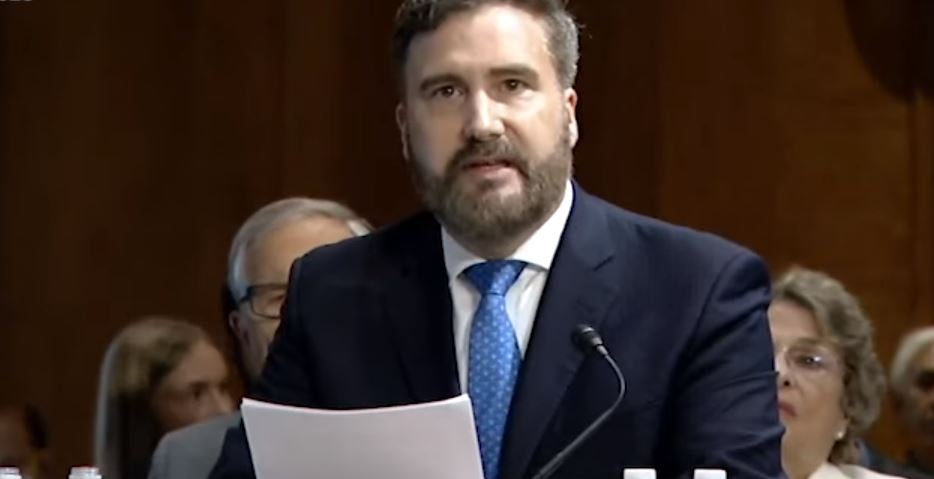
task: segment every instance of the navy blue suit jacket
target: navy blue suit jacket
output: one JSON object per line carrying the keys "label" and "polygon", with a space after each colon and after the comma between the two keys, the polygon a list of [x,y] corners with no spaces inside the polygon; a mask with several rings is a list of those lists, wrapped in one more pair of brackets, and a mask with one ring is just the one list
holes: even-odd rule
{"label": "navy blue suit jacket", "polygon": [[[618,385],[610,368],[597,356],[586,356],[571,342],[573,327],[584,322],[598,330],[625,376],[629,387],[619,410],[554,476],[568,478],[619,478],[624,467],[655,467],[661,477],[681,476],[701,467],[725,468],[731,478],[781,478],[780,445],[783,430],[778,420],[772,346],[766,317],[770,282],[764,264],[750,252],[716,237],[635,215],[591,196],[575,185],[575,200],[542,297],[508,419],[501,470],[502,479],[528,478],[614,401]],[[312,251],[293,265],[284,316],[255,394],[258,399],[299,406],[340,409],[377,407],[439,400],[459,394],[452,328],[452,307],[438,224],[432,215],[424,213],[376,233]],[[252,478],[252,468],[242,428],[230,431],[212,479]]]}

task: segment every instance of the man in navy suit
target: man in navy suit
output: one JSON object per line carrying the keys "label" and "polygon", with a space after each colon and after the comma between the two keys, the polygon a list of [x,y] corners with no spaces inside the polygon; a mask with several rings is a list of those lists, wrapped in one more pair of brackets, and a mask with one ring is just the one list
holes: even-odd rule
{"label": "man in navy suit", "polygon": [[[591,196],[572,180],[572,150],[578,138],[575,83],[579,32],[560,0],[406,0],[399,11],[394,38],[402,95],[397,114],[406,161],[427,211],[374,234],[312,251],[293,265],[283,319],[256,392],[259,399],[292,405],[339,409],[376,407],[442,400],[466,391],[472,399],[486,479],[529,478],[611,404],[617,393],[616,378],[599,356],[585,354],[571,341],[575,325],[588,324],[596,329],[619,364],[629,386],[620,408],[559,471],[556,478],[617,478],[626,467],[656,467],[661,477],[689,475],[695,468],[724,468],[730,477],[782,478],[774,361],[766,316],[769,278],[763,263],[748,251],[718,238],[634,215]],[[253,477],[242,428],[231,431],[213,478]]]}

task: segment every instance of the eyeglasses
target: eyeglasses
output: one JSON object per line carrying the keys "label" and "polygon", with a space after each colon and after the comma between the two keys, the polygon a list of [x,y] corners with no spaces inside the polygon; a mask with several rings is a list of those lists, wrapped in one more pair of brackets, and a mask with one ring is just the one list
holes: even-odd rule
{"label": "eyeglasses", "polygon": [[917,372],[914,377],[914,385],[921,391],[927,393],[934,390],[934,370],[925,368]]}
{"label": "eyeglasses", "polygon": [[775,346],[775,354],[776,362],[781,358],[789,370],[802,377],[813,378],[824,377],[842,372],[842,364],[837,353],[829,344],[806,342],[788,345],[783,347]]}
{"label": "eyeglasses", "polygon": [[287,284],[281,283],[267,283],[248,286],[244,295],[238,301],[238,305],[248,301],[251,312],[255,315],[262,318],[276,320],[280,319],[280,311],[286,296],[287,290]]}

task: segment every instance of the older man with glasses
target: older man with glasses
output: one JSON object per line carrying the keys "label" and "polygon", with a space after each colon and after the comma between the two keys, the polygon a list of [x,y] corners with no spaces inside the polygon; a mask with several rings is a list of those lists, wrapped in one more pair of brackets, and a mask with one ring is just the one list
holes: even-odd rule
{"label": "older man with glasses", "polygon": [[[294,260],[312,249],[368,233],[371,229],[368,223],[347,207],[331,201],[302,198],[290,198],[267,205],[256,212],[240,227],[232,242],[228,260],[227,293],[229,297],[225,320],[233,337],[241,371],[248,386],[258,378],[264,364],[269,345],[280,323],[280,309],[285,298],[290,266]],[[240,420],[237,413],[176,431],[164,437],[153,456],[149,479],[176,478],[206,478],[217,459],[227,429]]]}

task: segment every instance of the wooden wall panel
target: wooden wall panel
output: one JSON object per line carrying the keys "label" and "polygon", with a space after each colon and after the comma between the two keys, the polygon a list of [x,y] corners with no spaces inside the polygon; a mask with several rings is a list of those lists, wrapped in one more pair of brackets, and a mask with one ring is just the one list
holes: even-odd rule
{"label": "wooden wall panel", "polygon": [[0,146],[0,225],[3,232],[0,279],[3,345],[0,351],[3,385],[12,384],[16,394],[5,399],[34,401],[49,416],[57,462],[55,477],[64,477],[64,465],[90,461],[90,428],[99,362],[110,336],[123,325],[142,314],[163,313],[185,316],[208,327],[215,334],[221,331],[217,300],[230,235],[245,213],[277,194],[281,152],[281,101],[275,101],[282,72],[276,33],[282,17],[258,4],[238,7],[224,2],[157,2],[141,4],[102,0],[81,2],[33,2],[2,9],[3,142]]}
{"label": "wooden wall panel", "polygon": [[[411,190],[401,155],[394,115],[396,105],[394,79],[388,44],[395,7],[394,2],[314,2],[286,0],[284,104],[285,120],[280,194],[300,194],[326,197],[344,201],[376,224],[385,224],[415,209],[418,203]],[[359,14],[362,4],[367,15]]]}
{"label": "wooden wall panel", "polygon": [[916,73],[913,92],[914,136],[913,144],[917,176],[916,184],[917,224],[916,252],[918,262],[915,268],[917,281],[916,290],[918,295],[916,313],[919,323],[928,324],[934,321],[934,59],[934,1],[918,1],[913,16],[919,22],[914,26],[915,38],[911,50],[914,55],[913,69]]}
{"label": "wooden wall panel", "polygon": [[[917,310],[930,270],[930,156],[916,151],[919,114],[905,96],[921,58],[909,59],[912,29],[905,27],[911,17],[908,2],[873,3],[868,9],[854,3],[799,1],[774,2],[666,2],[659,33],[660,103],[660,217],[720,233],[755,249],[769,261],[775,273],[794,263],[825,270],[845,282],[861,299],[877,325],[877,347],[886,362],[902,332],[930,319]],[[886,415],[872,437],[889,452],[900,452],[903,448]]]}
{"label": "wooden wall panel", "polygon": [[623,1],[615,2],[592,1],[573,2],[574,12],[583,26],[582,30],[580,71],[576,88],[579,94],[578,115],[581,139],[575,151],[575,176],[590,192],[644,214],[656,214],[658,207],[658,87],[658,35],[660,2]]}

